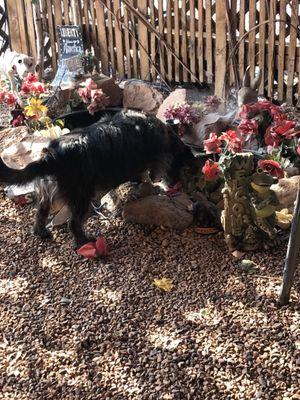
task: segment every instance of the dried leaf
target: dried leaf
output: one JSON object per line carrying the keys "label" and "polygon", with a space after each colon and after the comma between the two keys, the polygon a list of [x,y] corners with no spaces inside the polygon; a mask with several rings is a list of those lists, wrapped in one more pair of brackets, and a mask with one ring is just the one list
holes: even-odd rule
{"label": "dried leaf", "polygon": [[154,279],[153,284],[157,287],[167,292],[170,292],[172,290],[173,286],[172,280],[168,278],[163,278],[159,279]]}

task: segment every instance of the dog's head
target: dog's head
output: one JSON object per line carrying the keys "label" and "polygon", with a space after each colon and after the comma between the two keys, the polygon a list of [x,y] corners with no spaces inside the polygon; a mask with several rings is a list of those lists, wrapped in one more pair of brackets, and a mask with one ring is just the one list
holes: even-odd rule
{"label": "dog's head", "polygon": [[12,65],[11,67],[15,74],[16,74],[21,78],[22,78],[26,77],[28,73],[34,73],[35,71],[35,63],[34,58],[24,54],[16,54],[16,55],[13,60]]}

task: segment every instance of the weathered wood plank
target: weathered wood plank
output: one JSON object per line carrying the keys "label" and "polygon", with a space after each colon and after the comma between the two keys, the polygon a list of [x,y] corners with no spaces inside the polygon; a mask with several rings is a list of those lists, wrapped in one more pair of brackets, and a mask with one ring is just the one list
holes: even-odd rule
{"label": "weathered wood plank", "polygon": [[[242,81],[246,67],[245,69],[245,43],[243,39],[239,44],[238,51],[238,65],[239,77],[240,81]],[[240,38],[244,35],[245,31],[245,0],[240,0],[240,10],[239,31],[239,36]]]}
{"label": "weathered wood plank", "polygon": [[26,19],[27,23],[28,31],[29,53],[30,54],[36,59],[37,55],[36,40],[34,24],[34,18],[32,6],[32,1],[30,0],[25,0]]}
{"label": "weathered wood plank", "polygon": [[262,23],[266,20],[266,4],[265,0],[260,0],[259,5],[260,12],[259,13],[259,21],[260,25],[259,30],[259,66],[261,70],[261,80],[259,88],[259,94],[263,95],[264,94],[265,82],[265,76],[266,54],[266,25]]}
{"label": "weathered wood plank", "polygon": [[[112,70],[111,72],[114,77],[116,74],[116,62],[114,46],[113,24],[113,22],[112,15],[110,11],[108,11],[107,14],[108,32],[108,36],[109,52],[110,58],[109,58]],[[112,10],[112,1],[110,0],[106,0],[106,5],[108,10]]]}
{"label": "weathered wood plank", "polygon": [[[168,45],[172,48],[172,4],[170,4],[174,1],[168,0],[167,1],[167,16],[166,21],[167,37],[167,41]],[[168,50],[167,54],[168,74],[168,82],[172,81],[173,76],[172,67],[172,54]]]}
{"label": "weathered wood plank", "polygon": [[270,21],[269,24],[268,47],[268,95],[271,99],[273,97],[274,89],[274,72],[275,50],[275,27],[276,5],[276,0],[270,0],[269,11],[269,17]]}
{"label": "weathered wood plank", "polygon": [[[255,37],[256,33],[256,30],[252,30],[249,34],[249,45],[248,60],[248,64],[250,67],[250,75],[251,79],[253,79],[255,74],[256,58],[256,41]],[[256,5],[257,1],[255,0],[250,0],[249,3],[249,30],[250,30],[256,26]]]}
{"label": "weathered wood plank", "polygon": [[204,82],[204,44],[203,40],[204,22],[204,15],[203,0],[198,0],[198,64],[199,78],[200,82]]}
{"label": "weathered wood plank", "polygon": [[[190,66],[191,72],[195,75],[196,73],[196,48],[195,44],[196,34],[195,25],[196,27],[195,20],[195,0],[190,0],[190,43],[189,50],[190,62]],[[196,76],[191,76],[191,81],[194,82],[196,81],[195,77]]]}
{"label": "weathered wood plank", "polygon": [[57,65],[57,59],[56,40],[56,28],[54,22],[52,10],[52,4],[51,0],[47,0],[47,11],[48,19],[47,17],[49,29],[49,34],[51,46],[51,60],[54,71],[56,71]]}
{"label": "weathered wood plank", "polygon": [[[179,2],[178,0],[174,0],[174,49],[177,56],[178,57],[180,57],[180,37],[179,16]],[[175,59],[174,63],[174,67],[175,81],[178,82],[180,81],[180,66],[179,61]]]}
{"label": "weathered wood plank", "polygon": [[132,65],[131,46],[131,40],[130,35],[128,30],[129,29],[130,29],[128,11],[126,5],[124,5],[124,20],[125,26],[129,28],[124,30],[124,33],[125,49],[126,59],[126,70],[127,78],[129,78],[129,79],[133,76],[132,73]]}
{"label": "weathered wood plank", "polygon": [[212,84],[213,80],[213,57],[212,36],[212,4],[211,0],[206,0],[205,5],[206,3],[206,11],[205,15],[206,27],[206,51],[205,53],[207,65],[207,82]]}
{"label": "weathered wood plank", "polygon": [[[184,64],[187,65],[188,61],[188,57],[187,38],[187,16],[186,1],[182,1],[181,16],[181,20],[182,28],[181,33],[182,33],[181,54],[181,58]],[[188,78],[188,74],[186,69],[184,67],[183,69],[182,75],[184,83],[185,82],[187,82]]]}
{"label": "weathered wood plank", "polygon": [[295,69],[296,46],[297,42],[297,38],[298,16],[298,0],[292,0],[291,4],[292,8],[291,22],[290,29],[290,34],[289,57],[288,69],[287,90],[287,102],[292,104],[294,99],[293,96],[293,88]]}
{"label": "weathered wood plank", "polygon": [[286,25],[286,6],[287,0],[280,0],[280,21],[281,19],[280,26],[279,35],[278,58],[278,100],[283,102],[284,98],[284,71],[285,63],[284,65],[285,57],[285,47]]}
{"label": "weathered wood plank", "polygon": [[[138,24],[138,32],[139,40],[143,47],[139,46],[140,58],[141,78],[147,80],[150,76],[150,72],[148,56],[148,33],[147,28],[139,19]],[[138,3],[138,9],[146,18],[147,16],[147,0],[139,0]]]}
{"label": "weathered wood plank", "polygon": [[[166,79],[165,59],[165,49],[161,42],[158,43],[159,47],[160,69],[160,71],[162,79]],[[159,33],[164,40],[164,26],[163,7],[163,2],[159,0],[158,5],[158,17]]]}
{"label": "weathered wood plank", "polygon": [[215,84],[215,95],[221,99],[225,99],[225,93],[226,71],[226,29],[227,25],[226,14],[226,7],[225,2],[216,2],[216,61]]}
{"label": "weathered wood plank", "polygon": [[64,22],[67,26],[68,25],[70,24],[70,20],[69,13],[70,9],[69,0],[63,0],[63,16]]}
{"label": "weathered wood plank", "polygon": [[[119,77],[124,78],[125,74],[124,65],[124,58],[123,43],[122,32],[118,25],[117,21],[115,19],[114,24],[115,37],[117,52],[116,57],[117,55],[117,69]],[[118,15],[121,6],[120,1],[121,0],[115,0],[113,1],[114,13],[116,15]]]}

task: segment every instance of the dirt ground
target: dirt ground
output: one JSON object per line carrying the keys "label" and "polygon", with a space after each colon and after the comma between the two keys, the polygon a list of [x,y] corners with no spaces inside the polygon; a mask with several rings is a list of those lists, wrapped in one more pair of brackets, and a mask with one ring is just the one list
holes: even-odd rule
{"label": "dirt ground", "polygon": [[[300,285],[298,272],[290,306],[279,308],[276,303],[285,253],[285,246],[267,253],[250,254],[246,256],[258,264],[258,270],[253,274],[242,272],[238,267],[239,262],[229,254],[221,236],[202,236],[191,229],[180,233],[125,224],[120,220],[102,221],[97,217],[90,220],[87,229],[96,236],[100,230],[106,237],[110,252],[106,261],[86,261],[73,251],[70,233],[62,229],[54,231],[54,240],[43,242],[30,234],[34,208],[30,206],[21,207],[4,198],[1,189],[0,207],[0,399],[76,400],[181,399],[205,400],[222,399],[279,399],[300,399],[300,304],[299,293]],[[163,292],[152,284],[153,279],[167,277],[173,280],[174,288],[170,293]]]}

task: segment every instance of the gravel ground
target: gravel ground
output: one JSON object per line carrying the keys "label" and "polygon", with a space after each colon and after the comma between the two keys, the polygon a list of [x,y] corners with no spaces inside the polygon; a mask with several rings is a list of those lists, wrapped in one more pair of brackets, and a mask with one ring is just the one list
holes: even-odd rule
{"label": "gravel ground", "polygon": [[[53,241],[43,242],[29,234],[34,210],[30,206],[20,207],[5,199],[1,189],[0,206],[1,220],[0,241],[0,399],[107,400],[212,399],[300,399],[300,331],[299,272],[290,307],[278,308],[276,302],[285,250],[284,246],[271,252],[246,255],[259,265],[252,275],[238,269],[239,262],[229,254],[221,236],[202,236],[190,229],[181,234],[157,228],[153,230],[124,223],[120,220],[100,221],[98,217],[90,220],[87,227],[91,234],[98,234],[100,229],[107,239],[110,253],[105,261],[86,261],[73,252],[70,234],[62,229],[55,232]],[[175,286],[170,293],[163,292],[152,284],[154,278],[171,277]]]}

